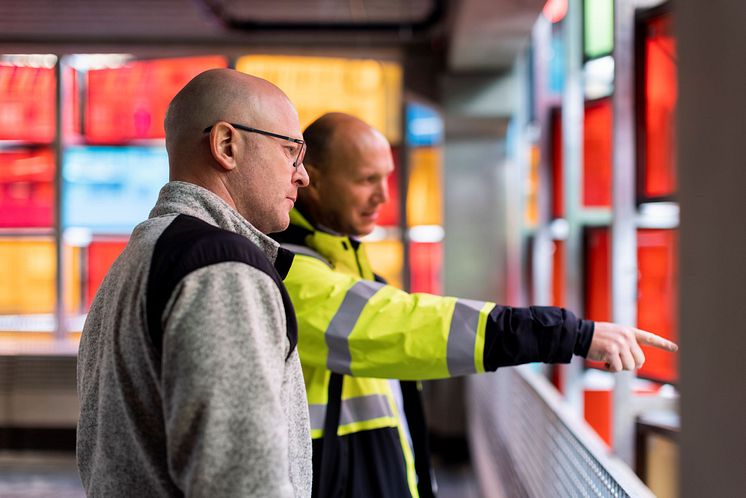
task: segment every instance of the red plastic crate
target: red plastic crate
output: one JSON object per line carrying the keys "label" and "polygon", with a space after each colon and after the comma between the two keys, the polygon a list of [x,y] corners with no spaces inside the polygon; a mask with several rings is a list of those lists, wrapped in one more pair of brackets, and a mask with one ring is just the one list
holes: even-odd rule
{"label": "red plastic crate", "polygon": [[562,113],[560,109],[554,109],[551,113],[550,122],[551,132],[551,153],[552,191],[552,217],[561,219],[564,215],[564,177],[563,154]]}
{"label": "red plastic crate", "polygon": [[645,52],[644,112],[645,126],[644,196],[650,198],[669,196],[676,191],[676,161],[675,120],[677,96],[677,85],[676,42],[673,36],[672,23],[670,14],[650,19],[646,27]]}
{"label": "red plastic crate", "polygon": [[553,243],[553,252],[552,259],[553,263],[552,280],[552,306],[565,307],[565,242],[555,240]]}
{"label": "red plastic crate", "polygon": [[[56,84],[55,69],[45,68],[0,65],[0,140],[15,140],[34,143],[51,143],[55,138],[56,114]],[[77,73],[71,68],[69,72],[70,79],[63,101],[65,108],[65,131],[68,135],[80,132],[80,116],[77,81]]]}
{"label": "red plastic crate", "polygon": [[0,65],[0,140],[14,140],[47,143],[55,139],[55,88],[56,80],[53,68],[43,68]]}
{"label": "red plastic crate", "polygon": [[392,152],[394,158],[395,168],[393,172],[389,175],[387,180],[388,184],[389,197],[389,201],[381,206],[377,225],[387,227],[395,227],[399,225],[399,212],[400,208],[399,187],[398,177],[399,173],[398,158],[397,150],[394,148]]}
{"label": "red plastic crate", "polygon": [[[638,284],[638,327],[654,333],[678,343],[677,305],[677,234],[676,230],[660,229],[640,229],[637,234],[639,279]],[[643,349],[646,356],[646,363],[639,372],[639,376],[674,384],[678,379],[677,354],[663,351],[655,348],[644,346]]]}
{"label": "red plastic crate", "polygon": [[116,240],[100,240],[94,241],[88,246],[87,259],[88,264],[86,306],[89,308],[102,281],[111,266],[115,260],[121,253],[127,243],[127,239],[120,239]]}
{"label": "red plastic crate", "polygon": [[[610,448],[613,444],[613,382],[609,377],[608,382],[595,386],[593,382],[589,382],[586,376],[584,390],[584,417],[589,424]],[[659,386],[651,385],[633,387],[634,396],[649,396],[654,395],[658,392]],[[598,372],[588,372],[603,375]]]}
{"label": "red plastic crate", "polygon": [[412,242],[409,247],[410,249],[410,258],[411,274],[410,287],[412,292],[420,292],[441,295],[443,291],[441,273],[443,265],[443,247],[441,242]]}
{"label": "red plastic crate", "polygon": [[85,136],[90,143],[120,143],[135,139],[151,139],[164,137],[163,123],[167,107],[173,97],[185,84],[202,71],[212,68],[227,67],[227,59],[221,56],[199,57],[128,62],[123,68],[92,70],[88,72]]}
{"label": "red plastic crate", "polygon": [[611,288],[610,265],[611,254],[610,241],[610,232],[608,228],[591,228],[586,231],[585,248],[585,318],[597,321],[611,321]]}
{"label": "red plastic crate", "polygon": [[17,150],[0,152],[0,228],[52,227],[54,218],[54,185],[55,157],[52,149]]}
{"label": "red plastic crate", "polygon": [[[610,232],[608,228],[588,228],[585,234],[585,277],[584,288],[585,318],[597,321],[611,321],[611,280],[610,271],[611,259]],[[586,365],[593,368],[605,369],[604,363],[587,360]]]}
{"label": "red plastic crate", "polygon": [[604,389],[600,390],[594,389],[584,389],[584,416],[586,420],[606,444],[611,448],[612,442],[612,409],[613,393],[612,389]]}
{"label": "red plastic crate", "polygon": [[[676,232],[672,230],[640,229],[637,234],[638,248],[638,277],[637,327],[655,333],[676,342],[678,338],[676,319]],[[598,321],[611,321],[610,232],[605,228],[594,228],[586,231],[586,289],[585,296],[586,318]],[[646,357],[646,364],[638,371],[639,376],[663,382],[676,382],[678,378],[678,371],[675,354],[644,346],[643,350]],[[588,366],[603,368],[601,363],[588,361]]]}
{"label": "red plastic crate", "polygon": [[612,167],[612,103],[610,97],[595,101],[586,103],[584,118],[583,163],[583,177],[582,204],[587,207],[611,207]]}

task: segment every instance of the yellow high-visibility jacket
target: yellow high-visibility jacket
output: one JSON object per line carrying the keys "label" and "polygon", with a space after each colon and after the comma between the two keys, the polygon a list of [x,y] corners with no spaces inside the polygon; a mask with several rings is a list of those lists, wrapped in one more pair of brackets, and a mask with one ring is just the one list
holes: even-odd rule
{"label": "yellow high-visibility jacket", "polygon": [[[565,309],[549,307],[512,308],[487,302],[407,292],[377,281],[359,241],[316,229],[296,208],[291,213],[291,227],[274,238],[296,255],[284,281],[296,311],[298,323],[298,348],[305,378],[314,446],[314,480],[318,482],[330,377],[332,372],[344,375],[337,435],[347,447],[341,453],[349,462],[337,462],[345,475],[338,478],[337,486],[355,490],[351,496],[419,496],[414,461],[388,379],[411,380],[437,379],[494,370],[498,367],[536,361],[569,362],[573,354],[586,355],[592,337],[593,322],[579,319]],[[378,470],[358,467],[361,463],[366,467],[384,467]],[[390,483],[397,480],[404,481],[397,487]]]}

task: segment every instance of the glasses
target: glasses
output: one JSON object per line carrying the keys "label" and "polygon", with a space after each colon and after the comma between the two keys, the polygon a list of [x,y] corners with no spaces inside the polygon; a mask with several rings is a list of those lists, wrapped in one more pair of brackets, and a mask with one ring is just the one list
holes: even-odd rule
{"label": "glasses", "polygon": [[[234,123],[228,123],[232,126],[237,129],[248,132],[255,133],[280,139],[294,143],[299,145],[299,150],[292,167],[297,168],[303,161],[306,148],[306,144],[304,140],[278,134]],[[214,125],[210,125],[204,131],[204,133],[209,133]]]}

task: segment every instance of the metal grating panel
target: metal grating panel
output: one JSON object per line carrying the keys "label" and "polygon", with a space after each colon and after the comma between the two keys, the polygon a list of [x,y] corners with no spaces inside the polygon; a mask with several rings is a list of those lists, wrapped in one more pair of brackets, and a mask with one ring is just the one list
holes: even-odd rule
{"label": "metal grating panel", "polygon": [[18,427],[25,428],[71,428],[76,426],[79,409],[76,391],[76,358],[72,356],[65,357],[55,356],[0,356],[0,428]]}
{"label": "metal grating panel", "polygon": [[507,496],[547,497],[652,497],[652,494],[624,463],[608,454],[597,436],[580,420],[575,417],[547,380],[524,367],[500,369],[497,373],[469,378],[468,403],[473,423],[470,427],[472,442],[480,439],[479,445],[488,448],[488,452],[475,455],[477,459],[489,459],[490,464],[476,463],[477,473],[491,467],[501,475],[501,486]]}
{"label": "metal grating panel", "polygon": [[6,392],[12,390],[30,390],[34,391],[59,389],[64,391],[69,390],[75,391],[76,381],[76,357],[46,356],[0,356],[0,389]]}

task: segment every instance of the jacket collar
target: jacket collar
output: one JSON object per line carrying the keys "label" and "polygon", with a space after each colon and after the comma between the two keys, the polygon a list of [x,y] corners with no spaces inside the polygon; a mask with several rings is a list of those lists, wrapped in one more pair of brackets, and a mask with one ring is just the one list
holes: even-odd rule
{"label": "jacket collar", "polygon": [[150,213],[150,218],[179,214],[189,215],[221,228],[241,235],[249,239],[261,249],[272,262],[276,261],[279,245],[269,237],[258,230],[253,225],[213,192],[194,184],[178,181],[173,181],[168,183],[161,189],[157,203]]}
{"label": "jacket collar", "polygon": [[308,218],[297,208],[293,208],[290,213],[290,225],[296,229],[296,230],[301,229],[315,235],[317,233],[322,233],[328,236],[335,237],[348,242],[353,248],[357,249],[361,242],[358,239],[348,235],[338,233],[322,226],[314,226]]}
{"label": "jacket collar", "polygon": [[303,213],[296,208],[290,212],[290,227],[285,231],[279,234],[273,234],[273,237],[281,243],[288,243],[306,246],[317,252],[329,262],[337,270],[372,280],[374,277],[363,246],[359,241],[348,236],[332,233],[314,226]]}

